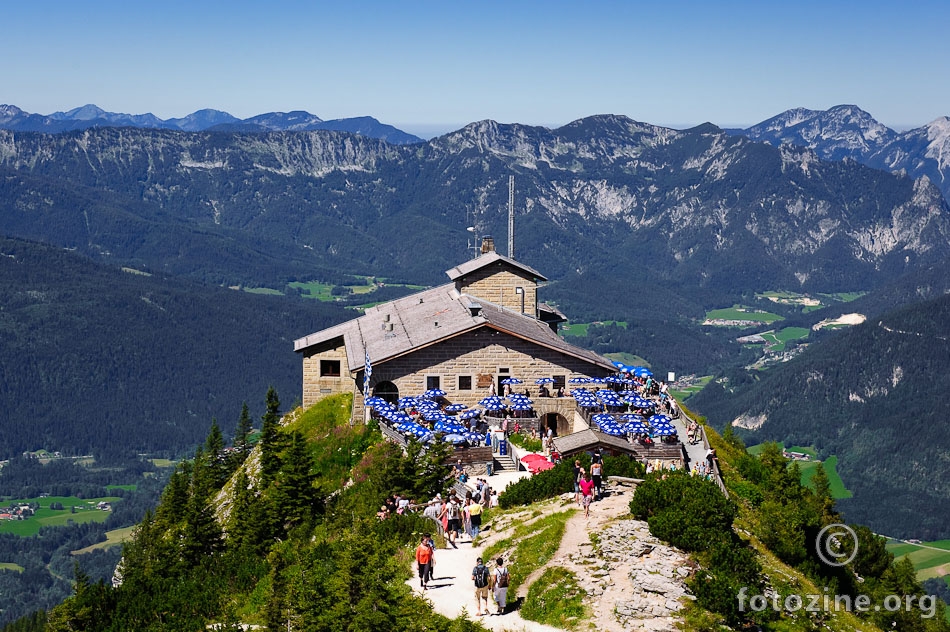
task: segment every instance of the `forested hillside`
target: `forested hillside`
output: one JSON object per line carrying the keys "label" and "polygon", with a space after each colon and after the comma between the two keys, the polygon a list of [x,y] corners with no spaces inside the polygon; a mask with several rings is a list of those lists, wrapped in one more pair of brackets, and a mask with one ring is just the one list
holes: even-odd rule
{"label": "forested hillside", "polygon": [[[463,616],[451,621],[435,613],[407,584],[414,545],[433,523],[416,512],[377,519],[373,511],[394,492],[419,500],[447,490],[450,478],[441,442],[424,451],[413,441],[406,452],[382,439],[374,425],[348,425],[349,395],[329,397],[307,411],[296,410],[278,427],[279,401],[269,396],[261,441],[245,460],[222,458],[222,442],[213,435],[173,476],[155,513],[148,515],[124,551],[119,588],[78,577],[74,596],[49,614],[47,630],[137,630],[201,629],[209,625],[258,625],[270,630],[474,630],[482,627]],[[777,631],[814,630],[817,621],[828,631],[898,629],[904,632],[947,632],[943,606],[925,599],[908,563],[896,564],[880,538],[861,526],[856,530],[860,552],[846,567],[822,565],[813,542],[818,529],[839,520],[825,480],[809,491],[773,444],[758,457],[748,456],[739,440],[709,432],[726,472],[728,499],[713,482],[682,472],[654,472],[637,490],[629,507],[633,516],[647,522],[651,534],[691,554],[696,563],[683,568],[693,599],[685,603],[684,630],[757,627]],[[744,608],[739,594],[759,595],[768,588],[784,603],[787,595],[829,592],[852,596],[864,594],[872,607],[860,615],[818,609]],[[570,492],[571,463],[565,462],[507,489],[513,496],[503,506],[526,504],[540,516],[552,506],[530,503]],[[884,611],[887,595],[914,595],[912,607]],[[509,510],[493,508],[484,513],[483,525],[488,529]],[[496,544],[501,551],[522,550],[521,544],[509,539]],[[32,620],[23,620],[21,630],[37,630]],[[571,594],[572,603],[598,596]],[[541,599],[529,590],[525,603]],[[538,567],[557,565],[549,559]]]}
{"label": "forested hillside", "polygon": [[946,371],[950,350],[950,295],[946,295],[874,318],[863,324],[830,337],[790,362],[741,382],[713,383],[689,402],[719,427],[732,423],[751,441],[780,440],[789,445],[815,445],[822,456],[838,455],[838,470],[854,496],[839,503],[849,520],[866,523],[878,532],[893,536],[936,540],[950,536],[945,517],[950,511],[950,467],[946,458],[950,445],[944,422],[950,415],[950,374]]}
{"label": "forested hillside", "polygon": [[291,400],[300,389],[300,360],[293,352],[293,339],[353,316],[353,312],[331,303],[255,295],[162,275],[144,276],[97,264],[75,253],[21,240],[0,239],[0,459],[42,447],[69,455],[92,453],[101,456],[154,452],[175,453],[192,448],[201,440],[215,415],[228,432],[235,426],[243,400],[259,415],[262,396],[271,384]]}

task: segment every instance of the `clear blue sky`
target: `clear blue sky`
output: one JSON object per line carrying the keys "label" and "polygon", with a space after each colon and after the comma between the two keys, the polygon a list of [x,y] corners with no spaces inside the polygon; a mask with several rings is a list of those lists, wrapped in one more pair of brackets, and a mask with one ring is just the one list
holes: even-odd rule
{"label": "clear blue sky", "polygon": [[43,115],[93,102],[109,111],[180,117],[202,108],[216,108],[242,118],[269,111],[307,110],[325,119],[369,115],[411,131],[448,130],[479,119],[556,126],[591,114],[614,113],[661,125],[684,126],[709,121],[724,126],[753,124],[794,106],[823,109],[842,103],[856,104],[894,128],[915,127],[950,113],[950,2],[748,1],[572,2],[318,2],[275,0],[270,2],[175,0],[157,2],[45,0],[4,5],[4,61],[0,66],[0,100]]}

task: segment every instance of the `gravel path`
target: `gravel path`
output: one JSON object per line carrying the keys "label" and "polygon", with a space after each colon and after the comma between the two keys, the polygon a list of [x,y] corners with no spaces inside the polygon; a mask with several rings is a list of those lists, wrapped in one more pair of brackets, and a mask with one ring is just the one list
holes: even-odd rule
{"label": "gravel path", "polygon": [[[591,506],[589,519],[580,508],[568,521],[559,549],[546,567],[559,566],[573,572],[586,595],[585,602],[589,608],[589,625],[600,632],[624,632],[631,630],[654,632],[675,630],[685,588],[683,581],[693,570],[685,555],[653,538],[644,522],[629,519],[629,504],[634,488],[629,484],[610,482],[608,495]],[[470,620],[479,620],[485,627],[493,630],[530,631],[551,631],[559,629],[523,619],[511,605],[527,594],[529,587],[542,573],[544,568],[532,573],[520,587],[517,595],[509,594],[509,612],[504,615],[475,616],[474,586],[471,577],[477,558],[485,546],[510,535],[514,527],[537,518],[536,513],[507,514],[500,518],[496,530],[485,532],[475,547],[468,538],[458,543],[458,549],[441,549],[436,552],[435,576],[426,592],[420,591],[417,577],[408,584],[430,601],[434,610],[450,618],[465,614]],[[574,506],[572,493],[553,500],[544,514]]]}

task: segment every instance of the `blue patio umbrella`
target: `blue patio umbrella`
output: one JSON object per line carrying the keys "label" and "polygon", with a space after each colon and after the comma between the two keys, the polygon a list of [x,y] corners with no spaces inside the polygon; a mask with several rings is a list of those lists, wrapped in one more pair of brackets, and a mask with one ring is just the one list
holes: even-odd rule
{"label": "blue patio umbrella", "polygon": [[442,397],[446,395],[446,391],[439,389],[429,389],[424,393],[424,397],[428,399]]}
{"label": "blue patio umbrella", "polygon": [[650,370],[642,366],[634,367],[633,374],[639,377],[650,377],[654,374]]}
{"label": "blue patio umbrella", "polygon": [[649,432],[649,428],[645,424],[636,422],[633,422],[626,424],[625,428],[629,433],[638,434],[645,434]]}
{"label": "blue patio umbrella", "polygon": [[382,398],[377,396],[371,396],[364,401],[367,406],[373,407],[384,404],[388,404],[388,402]]}
{"label": "blue patio umbrella", "polygon": [[470,409],[460,413],[458,416],[461,419],[465,420],[475,418],[481,415],[481,411],[477,409]]}
{"label": "blue patio umbrella", "polygon": [[590,382],[590,378],[586,377],[578,377],[574,378],[570,378],[569,383],[576,384],[581,384],[588,383]]}
{"label": "blue patio umbrella", "polygon": [[398,400],[398,407],[404,409],[411,408],[417,405],[417,398],[409,396],[411,397],[403,397]]}
{"label": "blue patio umbrella", "polygon": [[554,383],[554,379],[549,377],[542,377],[544,378],[539,378],[535,383],[539,385],[548,384],[552,384]]}
{"label": "blue patio umbrella", "polygon": [[452,404],[445,407],[445,410],[449,412],[457,412],[465,410],[468,407],[464,404],[458,403],[456,404]]}
{"label": "blue patio umbrella", "polygon": [[451,443],[455,444],[465,442],[466,440],[462,435],[458,434],[450,434],[444,436],[442,440],[447,443]]}
{"label": "blue patio umbrella", "polygon": [[661,428],[655,430],[654,433],[657,436],[669,436],[676,435],[677,431],[673,428]]}
{"label": "blue patio umbrella", "polygon": [[499,400],[497,401],[492,401],[485,403],[480,403],[488,410],[493,411],[502,410],[506,408],[505,404]]}
{"label": "blue patio umbrella", "polygon": [[608,427],[601,427],[602,432],[611,436],[622,436],[626,434],[624,430],[618,427],[612,426]]}
{"label": "blue patio umbrella", "polygon": [[588,379],[589,383],[599,384],[603,384],[606,383],[605,378],[596,377]]}
{"label": "blue patio umbrella", "polygon": [[498,403],[502,403],[502,398],[496,395],[492,395],[485,398],[479,401],[479,405],[486,406],[490,404]]}
{"label": "blue patio umbrella", "polygon": [[438,409],[425,409],[427,410],[421,411],[422,417],[429,421],[435,421],[447,418],[447,416]]}
{"label": "blue patio umbrella", "polygon": [[522,411],[532,410],[533,406],[528,403],[515,403],[509,407],[513,410]]}
{"label": "blue patio umbrella", "polygon": [[634,413],[623,414],[620,418],[624,421],[630,423],[643,423],[644,419],[643,417]]}
{"label": "blue patio umbrella", "polygon": [[651,425],[655,425],[656,423],[667,424],[672,423],[672,419],[668,416],[663,414],[657,414],[652,416],[647,420]]}
{"label": "blue patio umbrella", "polygon": [[510,378],[505,378],[501,380],[501,384],[506,385],[510,385],[521,384],[523,380],[513,377],[508,377]]}
{"label": "blue patio umbrella", "polygon": [[614,416],[606,413],[603,413],[595,415],[590,419],[596,423],[600,424],[601,423],[610,423],[615,422]]}
{"label": "blue patio umbrella", "polygon": [[475,432],[468,432],[463,435],[465,439],[476,444],[478,444],[485,440],[485,435]]}

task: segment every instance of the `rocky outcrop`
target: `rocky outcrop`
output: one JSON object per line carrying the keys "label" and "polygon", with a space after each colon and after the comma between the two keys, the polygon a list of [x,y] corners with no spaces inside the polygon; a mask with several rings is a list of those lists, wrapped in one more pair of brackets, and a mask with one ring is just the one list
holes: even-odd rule
{"label": "rocky outcrop", "polygon": [[614,617],[624,629],[659,630],[675,630],[676,615],[684,606],[683,599],[691,599],[684,580],[694,572],[694,565],[684,553],[661,542],[651,535],[646,522],[629,519],[614,522],[599,532],[591,535],[593,542],[580,546],[578,552],[570,556],[581,586],[592,599],[600,598],[610,588],[620,588],[621,598],[614,600]]}

